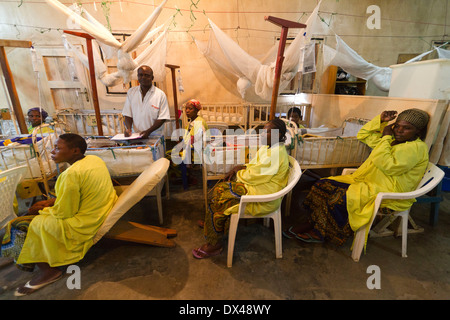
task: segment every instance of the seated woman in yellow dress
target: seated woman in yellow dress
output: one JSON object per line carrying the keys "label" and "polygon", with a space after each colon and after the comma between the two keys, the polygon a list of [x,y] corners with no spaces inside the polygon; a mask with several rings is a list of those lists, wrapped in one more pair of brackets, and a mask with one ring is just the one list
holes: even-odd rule
{"label": "seated woman in yellow dress", "polygon": [[16,296],[29,294],[61,278],[62,272],[58,267],[72,264],[81,260],[92,245],[94,237],[118,198],[113,187],[109,172],[103,160],[96,156],[90,155],[84,156],[87,146],[85,140],[81,136],[74,134],[61,134],[58,139],[52,152],[52,158],[56,163],[67,162],[71,166],[59,175],[55,187],[56,199],[38,202],[30,208],[29,213],[35,215],[19,217],[11,221],[7,227],[1,248],[1,256],[13,257],[18,267],[28,267],[28,271],[32,271],[35,263],[41,271],[23,286],[17,289]]}
{"label": "seated woman in yellow dress", "polygon": [[[280,191],[287,185],[289,169],[289,159],[284,142],[286,138],[286,127],[284,122],[279,119],[275,119],[268,122],[264,127],[267,133],[266,145],[261,146],[253,159],[250,163],[233,168],[227,175],[224,182],[217,184],[212,191],[212,196],[209,202],[203,226],[206,243],[199,247],[192,250],[193,256],[199,259],[217,255],[221,253],[223,248],[222,239],[222,235],[227,232],[229,224],[229,214],[237,214],[241,195],[254,195],[271,194]],[[251,203],[246,206],[246,213],[256,216],[263,216],[272,212],[280,205],[282,198],[270,202],[260,203]],[[236,181],[231,181],[234,177]]]}
{"label": "seated woman in yellow dress", "polygon": [[[372,216],[375,199],[379,192],[408,192],[414,190],[420,181],[428,165],[428,146],[423,142],[426,132],[429,116],[426,112],[418,109],[409,109],[402,112],[397,116],[397,111],[385,111],[363,126],[357,135],[358,140],[363,142],[373,149],[366,161],[351,175],[336,176],[322,179],[316,182],[303,202],[303,206],[306,212],[306,221],[283,231],[283,235],[288,238],[295,238],[304,242],[321,242],[328,240],[337,245],[343,245],[361,227],[367,224]],[[394,211],[402,211],[408,209],[416,200],[390,200],[382,203],[382,209],[387,213]],[[387,124],[396,118],[396,123]]]}

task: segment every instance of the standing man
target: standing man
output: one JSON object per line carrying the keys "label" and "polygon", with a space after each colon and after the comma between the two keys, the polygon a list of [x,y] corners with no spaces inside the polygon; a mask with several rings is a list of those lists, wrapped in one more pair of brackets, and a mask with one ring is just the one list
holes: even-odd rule
{"label": "standing man", "polygon": [[122,113],[125,118],[125,137],[131,136],[132,126],[134,126],[134,131],[141,134],[143,138],[147,138],[153,132],[158,132],[161,127],[166,120],[170,120],[170,113],[167,98],[164,92],[151,84],[154,78],[152,69],[148,66],[145,65],[140,67],[137,72],[139,86],[133,87],[128,90],[126,101]]}

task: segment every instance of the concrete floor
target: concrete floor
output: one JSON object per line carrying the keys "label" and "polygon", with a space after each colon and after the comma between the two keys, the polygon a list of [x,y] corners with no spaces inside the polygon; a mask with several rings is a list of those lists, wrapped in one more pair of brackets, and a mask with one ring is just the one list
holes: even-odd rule
{"label": "concrete floor", "polygon": [[[430,204],[414,204],[411,214],[417,223],[425,229],[423,233],[408,235],[408,258],[401,258],[401,238],[390,237],[369,239],[366,253],[357,264],[350,257],[351,240],[340,248],[330,244],[308,244],[283,238],[283,259],[275,259],[273,230],[266,228],[257,220],[239,226],[236,241],[233,268],[226,268],[226,250],[219,256],[203,260],[194,259],[190,251],[204,242],[201,230],[195,222],[204,216],[201,183],[185,191],[173,182],[170,187],[170,200],[164,199],[164,227],[177,229],[176,248],[164,248],[125,242],[104,238],[89,251],[83,260],[78,263],[81,273],[81,289],[68,289],[71,274],[66,273],[63,279],[28,296],[19,298],[14,297],[15,289],[29,280],[32,275],[19,270],[7,260],[0,257],[0,300],[40,300],[61,299],[66,300],[107,299],[142,300],[289,300],[382,299],[390,300],[421,299],[450,299],[450,193],[444,193],[445,200],[440,205],[439,221],[434,228],[428,224]],[[155,198],[145,198],[122,218],[141,223],[158,225]],[[296,214],[297,207],[313,180],[304,174],[294,191],[292,214],[288,217],[283,217],[283,228],[287,227],[300,217]],[[372,265],[379,266],[381,289],[368,289],[367,282],[372,275],[367,269]]]}

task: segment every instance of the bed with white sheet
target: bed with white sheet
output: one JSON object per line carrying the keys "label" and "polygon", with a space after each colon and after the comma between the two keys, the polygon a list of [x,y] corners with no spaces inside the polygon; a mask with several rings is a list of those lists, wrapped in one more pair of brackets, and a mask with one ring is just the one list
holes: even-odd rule
{"label": "bed with white sheet", "polygon": [[132,144],[110,140],[110,137],[100,137],[96,136],[86,137],[88,148],[85,155],[95,155],[104,160],[109,171],[112,177],[120,177],[140,175],[151,163],[165,156],[165,141],[163,135],[150,135],[148,139],[142,139],[136,144]]}

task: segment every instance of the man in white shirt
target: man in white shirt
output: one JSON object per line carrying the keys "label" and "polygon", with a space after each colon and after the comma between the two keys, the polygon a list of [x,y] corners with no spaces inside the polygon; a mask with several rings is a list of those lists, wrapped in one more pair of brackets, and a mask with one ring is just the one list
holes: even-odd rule
{"label": "man in white shirt", "polygon": [[124,121],[125,127],[125,137],[130,136],[132,131],[132,126],[134,127],[134,131],[140,133],[143,138],[147,138],[153,132],[159,132],[161,127],[166,120],[170,120],[170,112],[166,95],[162,90],[152,85],[153,78],[153,70],[148,66],[143,65],[139,68],[137,72],[138,79],[140,86],[133,87],[128,90],[127,96],[122,113],[125,119]]}

